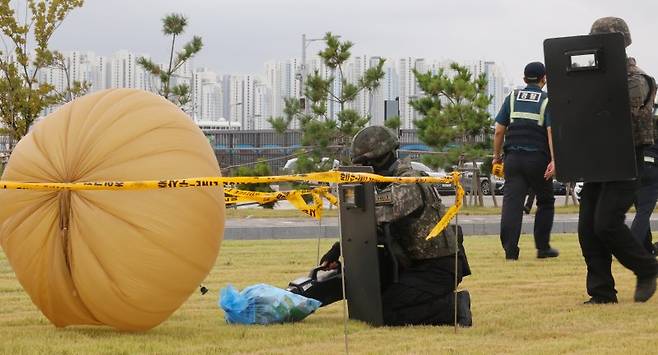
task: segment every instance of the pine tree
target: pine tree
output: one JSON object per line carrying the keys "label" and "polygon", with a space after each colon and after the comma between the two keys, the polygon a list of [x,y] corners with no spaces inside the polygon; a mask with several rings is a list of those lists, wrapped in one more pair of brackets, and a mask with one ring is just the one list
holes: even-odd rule
{"label": "pine tree", "polygon": [[[312,147],[310,159],[315,163],[309,166],[321,166],[322,157],[329,157],[331,162],[343,152],[343,159],[347,155],[345,150],[355,133],[366,125],[371,120],[369,116],[361,116],[356,110],[348,108],[348,104],[354,101],[363,90],[371,93],[379,87],[381,79],[385,76],[383,69],[386,60],[380,59],[376,65],[366,70],[362,77],[358,79],[356,83],[349,83],[344,73],[344,66],[351,56],[352,42],[348,41],[340,41],[338,36],[328,32],[324,38],[326,47],[318,53],[324,64],[332,71],[332,75],[325,78],[316,70],[307,78],[304,90],[310,106],[310,113],[298,115],[302,131],[302,145]],[[328,114],[328,102],[337,103],[340,108],[335,119]],[[335,79],[341,83],[341,91],[337,95],[332,88]]]}
{"label": "pine tree", "polygon": [[202,37],[194,36],[191,40],[184,45],[180,51],[175,52],[176,39],[183,34],[188,23],[187,18],[181,14],[168,14],[162,20],[163,25],[162,30],[164,35],[171,36],[170,54],[167,66],[160,66],[149,59],[144,57],[138,58],[137,63],[153,76],[159,80],[160,86],[157,93],[182,108],[186,108],[191,100],[191,93],[190,86],[184,83],[173,85],[172,79],[183,64],[196,55],[203,47]]}
{"label": "pine tree", "polygon": [[[425,95],[410,102],[411,106],[423,116],[414,122],[418,130],[418,136],[420,140],[436,150],[446,152],[444,158],[434,164],[451,162],[453,163],[461,157],[468,159],[474,159],[485,155],[490,149],[491,120],[487,108],[491,102],[491,97],[486,92],[487,80],[484,74],[474,77],[467,68],[456,63],[452,63],[447,70],[442,68],[435,74],[430,72],[424,73],[413,70],[419,86]],[[484,134],[485,142],[475,142],[473,138]]]}
{"label": "pine tree", "polygon": [[[438,166],[477,159],[486,155],[491,150],[491,121],[487,108],[491,102],[491,96],[486,93],[487,80],[484,74],[474,77],[467,68],[456,63],[452,63],[447,71],[441,67],[436,74],[430,72],[422,73],[414,70],[414,74],[424,95],[410,103],[415,110],[422,114],[422,118],[413,123],[417,126],[419,139],[438,151],[443,151],[444,155],[425,156],[423,160],[433,166]],[[479,179],[479,172],[473,171],[473,190],[479,197],[479,204],[483,205]],[[484,142],[476,142],[473,138],[480,135],[485,137]]]}

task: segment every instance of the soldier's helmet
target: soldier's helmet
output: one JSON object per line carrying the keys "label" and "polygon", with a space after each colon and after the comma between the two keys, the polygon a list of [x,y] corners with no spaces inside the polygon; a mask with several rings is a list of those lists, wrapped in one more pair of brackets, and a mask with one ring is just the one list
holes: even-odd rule
{"label": "soldier's helmet", "polygon": [[399,146],[399,141],[397,136],[394,132],[387,128],[382,126],[370,126],[364,128],[357,132],[352,141],[351,150],[352,162],[355,164],[362,164],[375,161],[385,156],[390,152],[394,152]]}
{"label": "soldier's helmet", "polygon": [[592,25],[590,32],[590,34],[608,33],[615,32],[623,33],[625,45],[627,48],[632,42],[630,32],[628,26],[624,20],[620,18],[616,17],[604,17],[596,20]]}

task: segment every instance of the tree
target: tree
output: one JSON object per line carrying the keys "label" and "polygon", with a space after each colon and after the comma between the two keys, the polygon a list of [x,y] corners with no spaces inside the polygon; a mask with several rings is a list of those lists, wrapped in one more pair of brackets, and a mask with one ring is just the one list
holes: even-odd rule
{"label": "tree", "polygon": [[167,66],[157,64],[145,57],[141,57],[137,59],[137,63],[153,76],[159,80],[160,86],[157,93],[182,108],[186,107],[191,101],[191,93],[190,86],[184,83],[176,84],[172,83],[172,79],[183,64],[193,57],[202,49],[203,45],[201,37],[195,36],[188,42],[184,45],[180,51],[175,52],[176,38],[183,34],[188,22],[186,17],[181,14],[172,13],[165,16],[162,20],[163,25],[162,30],[164,35],[171,36],[170,54]]}
{"label": "tree", "polygon": [[[0,50],[0,117],[4,126],[3,133],[8,134],[17,141],[27,134],[30,127],[46,108],[68,101],[82,93],[82,84],[70,83],[63,92],[57,92],[52,84],[39,82],[39,73],[46,68],[56,66],[64,58],[59,54],[49,49],[49,42],[53,34],[71,11],[83,5],[83,0],[53,0],[45,1],[27,0],[24,14],[18,14],[11,5],[11,0],[0,0],[0,29],[5,51]],[[24,16],[24,23],[19,18]]]}
{"label": "tree", "polygon": [[267,121],[277,133],[282,134],[287,130],[291,122],[301,113],[301,109],[299,100],[291,97],[284,97],[284,117],[271,117],[267,119]]}
{"label": "tree", "polygon": [[401,120],[399,116],[395,116],[388,119],[384,122],[385,127],[386,127],[397,132],[400,128],[401,124]]}
{"label": "tree", "polygon": [[[486,94],[487,80],[483,73],[474,79],[468,68],[453,62],[449,67],[449,72],[442,68],[435,74],[430,72],[422,73],[414,70],[414,74],[424,95],[418,99],[410,101],[413,108],[424,116],[413,123],[417,126],[420,140],[439,151],[443,151],[447,154],[441,156],[437,155],[423,160],[429,161],[434,165],[444,165],[449,162],[454,164],[458,160],[460,165],[467,159],[474,159],[482,156],[489,152],[491,148],[490,128],[491,122],[489,114],[486,110],[491,101],[491,96]],[[479,176],[479,172],[474,171],[473,185],[471,190],[476,192],[479,197],[479,204],[483,205]],[[484,142],[478,142],[472,138],[482,134],[485,138]]]}
{"label": "tree", "polygon": [[[302,131],[302,145],[313,147],[311,155],[316,164],[311,164],[316,166],[320,163],[323,156],[332,158],[347,145],[357,131],[364,127],[370,120],[369,116],[363,117],[355,110],[348,107],[349,103],[353,102],[362,90],[371,93],[378,88],[381,80],[385,75],[383,69],[385,60],[381,58],[376,65],[366,70],[362,77],[354,83],[349,82],[345,76],[343,68],[351,55],[352,41],[340,41],[338,37],[329,32],[324,37],[326,48],[318,53],[323,62],[333,73],[325,79],[317,70],[306,78],[305,95],[308,99],[311,113],[298,115]],[[328,102],[338,103],[340,110],[335,119],[328,114]],[[333,89],[334,79],[339,79],[341,87],[340,93],[336,93]],[[330,147],[333,143],[338,144],[333,154],[330,154]]]}
{"label": "tree", "polygon": [[[414,122],[418,130],[419,139],[436,150],[446,152],[443,162],[435,161],[435,165],[445,164],[447,158],[453,162],[457,159],[472,159],[480,157],[490,151],[491,141],[490,135],[491,129],[491,121],[487,108],[491,102],[491,96],[486,94],[487,80],[483,73],[474,78],[467,68],[456,63],[452,63],[449,67],[449,71],[442,68],[435,74],[430,72],[422,73],[414,70],[414,74],[424,95],[417,99],[411,101],[410,105],[424,117]],[[485,142],[476,142],[473,138],[479,135],[484,135]]]}
{"label": "tree", "polygon": [[[259,161],[256,165],[252,167],[246,166],[239,167],[235,175],[236,176],[267,176],[271,175],[271,170],[268,163],[264,161]],[[269,184],[265,183],[259,183],[255,184],[239,184],[235,187],[241,190],[263,192],[273,192]],[[270,209],[274,207],[277,201],[261,205],[261,207]]]}

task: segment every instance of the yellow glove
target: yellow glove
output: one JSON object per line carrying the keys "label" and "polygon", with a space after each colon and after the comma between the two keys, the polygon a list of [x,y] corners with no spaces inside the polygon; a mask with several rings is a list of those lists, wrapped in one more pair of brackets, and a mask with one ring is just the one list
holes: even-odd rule
{"label": "yellow glove", "polygon": [[502,178],[504,177],[504,165],[501,163],[497,163],[492,165],[492,175]]}

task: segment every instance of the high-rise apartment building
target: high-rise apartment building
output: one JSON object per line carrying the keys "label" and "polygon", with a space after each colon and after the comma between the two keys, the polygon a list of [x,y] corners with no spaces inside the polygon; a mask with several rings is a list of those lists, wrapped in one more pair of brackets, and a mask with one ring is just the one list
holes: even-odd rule
{"label": "high-rise apartment building", "polygon": [[214,72],[206,68],[202,68],[192,73],[191,98],[192,117],[196,120],[211,121],[220,121],[223,117],[223,92],[221,82],[218,81],[218,75]]}
{"label": "high-rise apartment building", "polygon": [[271,90],[265,83],[256,81],[254,87],[254,91],[253,100],[254,104],[253,113],[253,129],[259,130],[266,129],[272,129],[271,124],[266,120],[272,116],[271,111],[271,99],[272,97]]}
{"label": "high-rise apartment building", "polygon": [[242,124],[244,120],[244,83],[241,76],[235,75],[231,75],[229,81],[229,112],[230,114],[228,118],[229,122]]}
{"label": "high-rise apartment building", "polygon": [[[389,99],[385,95],[387,82],[386,77],[387,72],[384,68],[385,77],[380,82],[379,87],[372,91],[366,93],[369,101],[367,110],[367,114],[370,115],[370,125],[384,125],[384,110],[385,100]],[[368,68],[374,68],[378,66],[382,57],[374,56],[369,58]]]}
{"label": "high-rise apartment building", "polygon": [[399,65],[398,69],[399,77],[399,99],[400,121],[400,128],[405,129],[411,129],[415,128],[413,123],[418,115],[418,112],[410,105],[410,101],[419,96],[416,79],[413,73],[413,69],[419,70],[424,69],[424,60],[407,57],[399,60]]}
{"label": "high-rise apartment building", "polygon": [[488,82],[486,91],[488,95],[490,95],[492,99],[490,104],[487,109],[491,117],[495,117],[505,98],[506,93],[504,79],[498,66],[494,61],[476,61],[466,65],[471,71],[474,77],[484,74]]}
{"label": "high-rise apartment building", "polygon": [[[229,127],[240,127],[244,129],[266,129],[271,128],[267,118],[284,116],[284,99],[290,97],[300,99],[303,95],[299,58],[266,62],[263,80],[252,74],[245,75],[219,74],[211,69],[203,68],[195,69],[192,61],[187,62],[172,76],[171,85],[189,84],[191,93],[191,103],[184,109],[196,120],[207,122],[223,122]],[[137,88],[156,92],[160,87],[159,78],[150,75],[137,64],[137,55],[124,49],[109,56],[96,56],[93,52],[75,51],[64,52],[66,71],[56,67],[42,69],[39,81],[50,83],[59,91],[64,91],[74,81],[84,81],[90,84],[90,92],[111,88]],[[378,88],[372,91],[362,90],[353,101],[345,106],[356,111],[360,116],[370,116],[370,125],[383,125],[385,101],[397,99],[402,129],[415,129],[414,123],[421,115],[411,107],[410,102],[423,95],[412,70],[437,73],[440,68],[448,69],[450,61],[433,61],[422,58],[405,57],[398,59],[387,59],[384,68],[384,76]],[[500,69],[495,62],[480,60],[465,64],[475,76],[483,73],[488,80],[487,93],[493,98],[487,110],[493,117],[502,103],[508,90]],[[333,77],[328,97],[326,119],[337,119],[342,105],[331,98],[341,96],[343,84],[340,71],[329,69],[318,55],[307,57],[306,68],[307,78],[316,72],[323,78]],[[381,57],[376,56],[355,55],[342,67],[346,82],[357,83],[367,70],[377,66]],[[299,121],[293,120],[289,128],[299,128]]]}
{"label": "high-rise apartment building", "polygon": [[[279,117],[284,115],[284,99],[290,97],[299,99],[302,95],[300,87],[300,67],[298,59],[295,58],[284,61],[271,61],[266,63],[265,67],[266,73],[264,82],[270,89],[271,93],[270,106],[271,115],[275,117]],[[290,128],[298,128],[298,123],[293,121]],[[311,73],[310,69],[307,73]]]}

